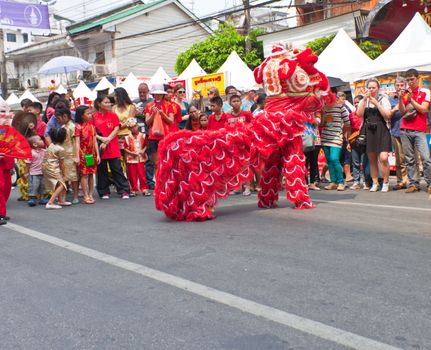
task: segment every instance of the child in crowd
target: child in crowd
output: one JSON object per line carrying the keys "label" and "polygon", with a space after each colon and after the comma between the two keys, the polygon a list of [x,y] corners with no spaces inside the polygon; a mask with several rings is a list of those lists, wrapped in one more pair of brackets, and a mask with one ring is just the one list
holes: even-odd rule
{"label": "child in crowd", "polygon": [[73,191],[73,199],[71,203],[66,201],[66,198],[61,197],[61,205],[67,206],[71,204],[79,204],[79,181],[77,167],[79,163],[76,161],[77,156],[75,154],[75,126],[71,118],[71,114],[70,110],[65,108],[56,109],[56,116],[57,120],[67,132],[66,137],[62,146],[64,149],[64,164],[65,168],[64,179],[67,182],[71,182]]}
{"label": "child in crowd", "polygon": [[138,179],[139,181],[139,189],[144,196],[150,196],[151,194],[148,190],[145,171],[146,151],[147,140],[145,135],[139,132],[139,128],[135,118],[129,118],[126,124],[131,131],[131,134],[125,137],[124,142],[124,149],[126,156],[127,171],[130,187],[130,196],[136,196],[138,189]]}
{"label": "child in crowd", "polygon": [[230,102],[231,110],[227,115],[227,122],[229,126],[232,126],[237,123],[245,124],[246,123],[250,123],[253,117],[251,112],[246,110],[242,110],[241,107],[241,100],[240,96],[236,95],[232,95],[229,100]]}
{"label": "child in crowd", "polygon": [[200,130],[207,130],[208,128],[208,117],[206,113],[202,112],[199,116],[199,120]]}
{"label": "child in crowd", "polygon": [[253,116],[257,116],[258,114],[263,112],[264,110],[265,105],[266,101],[266,94],[262,93],[260,95],[259,93],[256,103],[256,109],[252,112],[253,114]]}
{"label": "child in crowd", "polygon": [[89,122],[92,118],[91,109],[87,106],[79,106],[76,108],[75,121],[76,121],[75,128],[75,163],[80,165],[79,166],[80,183],[84,194],[83,202],[86,204],[94,204],[95,202],[93,195],[94,191],[94,175],[97,171],[97,166],[100,162],[100,157],[96,137],[96,128]]}
{"label": "child in crowd", "polygon": [[[240,96],[236,95],[231,95],[229,101],[231,108],[230,112],[227,115],[227,125],[232,126],[236,124],[243,124],[250,123],[253,117],[251,111],[242,110],[241,107],[242,102]],[[250,196],[251,194],[250,182],[244,182],[244,191],[242,192],[244,196]],[[241,186],[234,192],[236,194],[241,193]]]}
{"label": "child in crowd", "polygon": [[42,119],[42,115],[43,107],[41,103],[37,102],[33,102],[29,107],[29,112],[35,115],[37,119],[36,132],[37,135],[41,137],[44,142],[45,142],[44,136],[46,129],[47,125],[46,124]]}
{"label": "child in crowd", "polygon": [[218,130],[225,127],[226,126],[227,118],[227,114],[222,111],[223,105],[223,101],[221,97],[217,96],[210,99],[210,103],[211,109],[213,113],[208,117],[208,130]]}
{"label": "child in crowd", "polygon": [[32,149],[32,159],[27,161],[26,162],[26,168],[25,175],[28,179],[28,193],[29,197],[28,204],[31,208],[37,205],[37,199],[39,196],[39,205],[46,205],[49,201],[45,198],[46,194],[43,182],[42,164],[46,153],[45,144],[41,137],[38,135],[28,137],[28,141]]}
{"label": "child in crowd", "polygon": [[63,207],[54,203],[54,202],[58,197],[60,205],[61,199],[65,197],[67,187],[64,178],[65,169],[64,164],[64,149],[61,145],[66,140],[67,132],[65,128],[54,128],[49,131],[49,136],[52,142],[47,149],[44,160],[43,159],[42,170],[44,179],[45,189],[49,192],[53,192],[50,199],[46,205],[46,209],[60,209]]}
{"label": "child in crowd", "polygon": [[21,109],[24,113],[26,113],[30,112],[30,107],[32,104],[33,103],[31,99],[26,98],[22,100],[21,101],[20,103]]}

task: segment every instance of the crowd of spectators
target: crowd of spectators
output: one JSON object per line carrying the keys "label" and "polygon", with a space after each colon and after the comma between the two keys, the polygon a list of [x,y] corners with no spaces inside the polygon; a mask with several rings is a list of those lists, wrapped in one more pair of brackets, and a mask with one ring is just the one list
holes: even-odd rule
{"label": "crowd of spectators", "polygon": [[[150,196],[155,184],[154,173],[157,166],[157,152],[160,141],[171,132],[182,130],[216,130],[239,123],[247,124],[264,109],[266,96],[253,89],[242,94],[233,86],[226,87],[223,99],[218,88],[210,88],[207,99],[198,91],[194,91],[193,99],[187,102],[184,85],[179,84],[173,87],[168,85],[152,86],[142,83],[139,87],[139,98],[132,102],[124,88],[116,88],[112,95],[100,93],[92,106],[78,106],[71,108],[71,100],[55,93],[50,94],[45,108],[38,102],[22,101],[22,113],[36,117],[36,125],[29,124],[27,137],[32,150],[32,159],[22,163],[21,180],[21,200],[27,200],[29,206],[44,205],[48,209],[57,209],[81,203],[94,205],[94,188],[101,200],[109,200],[113,189],[123,200],[140,194]],[[420,87],[418,71],[412,69],[395,79],[395,95],[389,97],[381,93],[379,81],[375,78],[367,80],[365,94],[355,96],[352,105],[343,92],[338,92],[336,103],[323,107],[305,127],[303,139],[307,170],[307,180],[310,190],[363,190],[387,192],[391,190],[403,190],[407,193],[420,191],[419,185],[422,173],[431,195],[431,161],[426,136],[430,97],[430,91]],[[388,158],[393,149],[395,153],[397,183],[390,188],[389,183],[390,168]],[[248,196],[258,186],[259,174],[256,170],[254,180],[233,192]],[[6,214],[0,212],[0,224],[6,223]],[[67,191],[71,191],[71,201],[66,200]]]}

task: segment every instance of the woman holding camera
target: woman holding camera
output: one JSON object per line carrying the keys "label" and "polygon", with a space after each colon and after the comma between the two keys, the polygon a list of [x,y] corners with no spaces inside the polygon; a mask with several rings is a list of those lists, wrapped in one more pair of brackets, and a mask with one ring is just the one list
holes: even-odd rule
{"label": "woman holding camera", "polygon": [[380,163],[380,169],[383,180],[382,192],[389,192],[389,173],[390,171],[388,158],[388,154],[392,149],[390,132],[387,123],[391,117],[391,106],[388,97],[379,93],[380,85],[377,79],[372,78],[366,81],[366,91],[363,98],[359,103],[357,111],[357,115],[363,118],[361,129],[366,135],[366,152],[369,160],[370,168],[370,173],[373,183],[370,192],[375,192],[379,190],[378,173],[378,163]]}

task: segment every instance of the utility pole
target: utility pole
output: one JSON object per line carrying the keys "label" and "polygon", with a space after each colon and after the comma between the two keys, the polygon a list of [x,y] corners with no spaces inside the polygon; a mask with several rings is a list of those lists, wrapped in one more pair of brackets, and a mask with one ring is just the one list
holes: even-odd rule
{"label": "utility pole", "polygon": [[251,41],[249,37],[251,26],[250,3],[249,0],[242,0],[242,1],[244,8],[244,21],[243,28],[244,36],[246,37],[245,42],[245,49],[247,53],[251,51],[252,47],[251,46]]}
{"label": "utility pole", "polygon": [[3,29],[0,28],[0,76],[1,84],[0,82],[1,91],[3,98],[6,99],[8,91],[7,86],[7,78],[6,65],[6,61],[4,49],[4,34]]}

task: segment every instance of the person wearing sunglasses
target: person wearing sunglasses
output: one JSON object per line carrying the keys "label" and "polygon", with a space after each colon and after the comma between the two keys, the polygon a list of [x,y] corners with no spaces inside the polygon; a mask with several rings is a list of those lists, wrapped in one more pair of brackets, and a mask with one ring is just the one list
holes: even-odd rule
{"label": "person wearing sunglasses", "polygon": [[178,123],[178,127],[179,129],[183,129],[186,127],[186,123],[189,118],[188,110],[189,106],[189,104],[186,100],[186,92],[184,86],[181,84],[177,84],[174,88],[174,101],[178,106],[176,116],[176,122]]}

